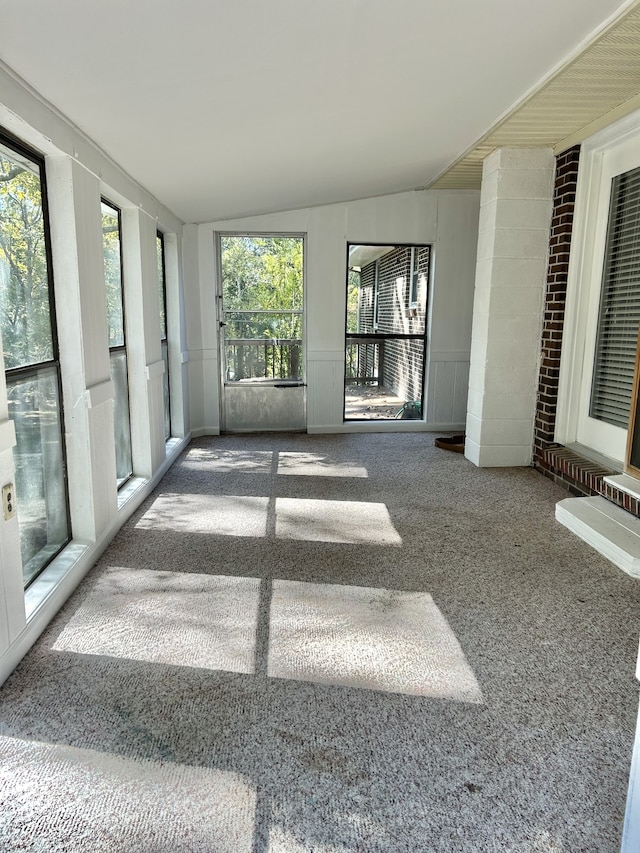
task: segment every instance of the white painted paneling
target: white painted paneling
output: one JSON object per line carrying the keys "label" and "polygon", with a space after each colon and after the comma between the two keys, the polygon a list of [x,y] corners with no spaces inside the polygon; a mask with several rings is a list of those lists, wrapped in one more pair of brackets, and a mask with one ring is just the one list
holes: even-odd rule
{"label": "white painted paneling", "polygon": [[337,352],[330,358],[308,358],[308,392],[307,396],[308,414],[308,428],[316,430],[341,424],[343,419],[344,389],[344,357],[342,352]]}
{"label": "white painted paneling", "polygon": [[59,337],[66,433],[72,531],[75,538],[94,541],[110,526],[117,511],[116,478],[113,417],[113,386],[110,375],[100,204],[100,184],[97,178],[69,157],[59,156],[46,160],[57,315],[65,330]]}
{"label": "white painted paneling", "polygon": [[463,428],[466,418],[469,366],[469,354],[463,352],[446,353],[432,352],[429,364],[429,395],[427,401],[427,423],[442,430]]}
{"label": "white painted paneling", "polygon": [[[189,342],[196,349],[213,349],[217,336],[214,296],[215,265],[214,242],[215,232],[256,233],[304,233],[306,237],[306,323],[307,335],[308,429],[333,431],[343,427],[343,356],[347,242],[426,243],[433,244],[433,261],[430,327],[428,331],[428,349],[459,354],[460,368],[445,368],[435,386],[435,369],[428,373],[427,398],[434,411],[448,411],[457,418],[442,423],[464,423],[461,400],[465,398],[470,345],[479,199],[478,192],[427,192],[423,191],[230,221],[216,222],[198,226],[198,262],[200,289],[200,329],[195,327],[196,318],[191,316]],[[203,372],[190,371],[193,428],[201,431],[211,426],[215,399],[219,381],[213,359],[203,361]],[[334,353],[330,367],[312,354],[321,352]],[[407,421],[390,425],[397,430],[407,429]],[[190,233],[184,250],[194,252]],[[205,398],[202,407],[193,400],[195,394]],[[376,429],[379,425],[364,425],[362,429]],[[185,266],[192,269],[192,258]]]}
{"label": "white painted paneling", "polygon": [[183,438],[189,431],[188,398],[188,384],[183,356],[186,350],[186,328],[185,303],[181,269],[182,239],[178,233],[163,232],[165,272],[166,308],[166,319],[169,365],[171,436]]}
{"label": "white painted paneling", "polygon": [[163,382],[161,378],[148,379],[147,365],[161,360],[156,229],[156,222],[137,208],[127,207],[122,209],[122,244],[126,331],[129,381],[129,397],[133,467],[134,475],[149,478],[165,458]]}

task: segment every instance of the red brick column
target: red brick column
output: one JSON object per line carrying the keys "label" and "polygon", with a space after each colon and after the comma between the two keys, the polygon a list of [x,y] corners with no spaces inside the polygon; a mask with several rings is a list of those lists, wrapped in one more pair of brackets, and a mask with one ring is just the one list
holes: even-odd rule
{"label": "red brick column", "polygon": [[580,146],[574,146],[557,157],[553,209],[550,236],[550,243],[542,334],[541,364],[534,431],[534,448],[533,457],[535,466],[547,470],[552,470],[543,453],[554,444],[554,435],[557,404],[560,363],[569,260],[575,202]]}

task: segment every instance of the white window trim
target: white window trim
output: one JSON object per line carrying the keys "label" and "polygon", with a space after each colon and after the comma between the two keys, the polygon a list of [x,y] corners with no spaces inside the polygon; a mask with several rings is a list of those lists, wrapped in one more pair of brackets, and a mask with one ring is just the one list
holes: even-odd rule
{"label": "white window trim", "polygon": [[622,466],[624,462],[627,431],[588,417],[588,405],[593,369],[593,360],[612,177],[640,166],[640,110],[605,129],[584,142],[581,149],[568,277],[555,435],[555,441],[564,445],[579,444],[603,454]]}

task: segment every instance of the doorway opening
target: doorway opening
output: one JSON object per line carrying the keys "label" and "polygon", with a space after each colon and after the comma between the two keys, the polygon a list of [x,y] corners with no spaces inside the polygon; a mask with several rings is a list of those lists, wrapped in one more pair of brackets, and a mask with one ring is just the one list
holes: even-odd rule
{"label": "doorway opening", "polygon": [[431,250],[430,245],[401,245],[347,244],[348,257],[346,293],[344,421],[409,419],[424,420],[423,400],[427,313]]}
{"label": "doorway opening", "polygon": [[250,235],[220,234],[218,238],[219,276],[219,314],[221,365],[221,427],[228,432],[286,430],[302,430],[306,428],[306,398],[304,344],[304,238],[297,235]]}

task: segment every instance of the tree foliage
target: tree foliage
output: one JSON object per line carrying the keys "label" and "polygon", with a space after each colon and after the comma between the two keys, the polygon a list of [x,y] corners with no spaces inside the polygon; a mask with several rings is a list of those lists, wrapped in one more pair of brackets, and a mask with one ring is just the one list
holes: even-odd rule
{"label": "tree foliage", "polygon": [[117,210],[102,202],[102,219],[103,251],[109,347],[123,346],[125,342],[122,285],[120,226]]}
{"label": "tree foliage", "polygon": [[260,376],[270,378],[298,378],[300,368],[300,350],[302,335],[303,281],[303,240],[297,237],[225,236],[221,238],[222,293],[226,324],[225,335],[227,343],[227,378],[240,379]]}
{"label": "tree foliage", "polygon": [[8,159],[0,154],[0,320],[6,369],[47,361],[53,358],[53,350],[49,296],[49,285],[41,189],[39,175]]}

